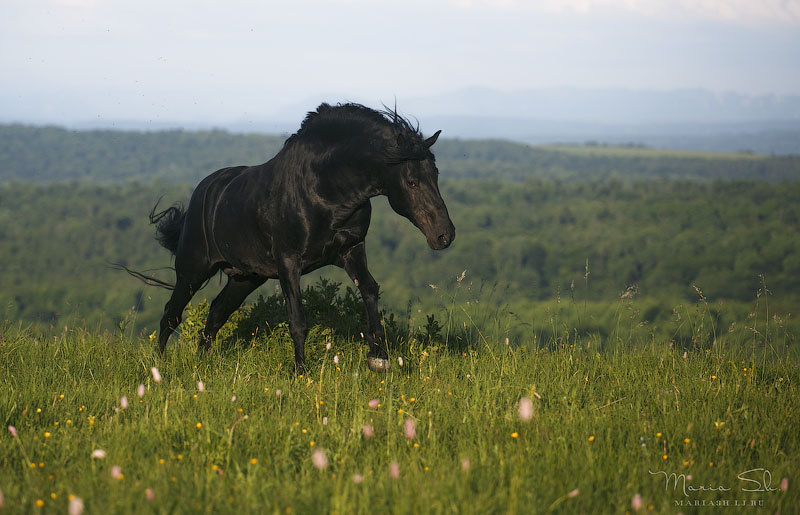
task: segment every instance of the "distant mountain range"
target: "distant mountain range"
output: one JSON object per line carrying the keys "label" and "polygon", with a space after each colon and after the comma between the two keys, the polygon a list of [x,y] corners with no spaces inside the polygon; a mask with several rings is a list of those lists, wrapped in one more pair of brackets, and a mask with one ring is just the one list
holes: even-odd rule
{"label": "distant mountain range", "polygon": [[[441,128],[446,137],[468,139],[504,139],[532,144],[585,143],[630,144],[672,149],[729,152],[752,152],[762,154],[800,154],[800,95],[747,95],[736,93],[715,93],[703,90],[643,91],[616,89],[603,90],[568,88],[509,91],[473,88],[424,97],[397,99],[398,110],[419,118],[421,127],[427,133]],[[322,100],[331,102],[355,100],[377,108],[380,104],[371,99],[350,98],[342,94],[329,94],[321,97],[284,105],[268,114],[254,114],[248,119],[219,123],[190,122],[94,121],[67,123],[74,128],[158,129],[180,127],[188,129],[221,128],[241,132],[288,134],[296,130],[305,112],[314,109]],[[0,114],[0,121],[37,122],[33,120],[4,120]],[[385,102],[394,105],[394,98]]]}

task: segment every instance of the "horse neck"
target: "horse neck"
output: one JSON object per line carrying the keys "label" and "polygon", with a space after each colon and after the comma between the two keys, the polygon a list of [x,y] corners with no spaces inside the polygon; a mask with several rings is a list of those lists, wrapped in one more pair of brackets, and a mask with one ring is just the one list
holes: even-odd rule
{"label": "horse neck", "polygon": [[310,171],[316,176],[315,185],[316,194],[327,203],[343,208],[342,213],[351,213],[360,207],[372,197],[382,194],[380,171],[381,166],[377,164],[370,164],[366,162],[360,164],[344,163],[333,163],[319,164]]}

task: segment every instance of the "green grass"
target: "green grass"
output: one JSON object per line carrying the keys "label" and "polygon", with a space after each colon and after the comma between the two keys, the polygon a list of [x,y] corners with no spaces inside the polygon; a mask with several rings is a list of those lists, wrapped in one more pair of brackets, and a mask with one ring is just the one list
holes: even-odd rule
{"label": "green grass", "polygon": [[[625,512],[637,492],[655,512],[695,511],[675,502],[756,501],[771,513],[797,511],[800,470],[798,359],[785,346],[757,348],[719,343],[684,355],[666,341],[635,342],[598,353],[594,338],[540,346],[509,346],[488,336],[465,348],[404,342],[392,350],[393,370],[384,376],[366,370],[363,345],[316,328],[307,342],[308,375],[296,378],[291,371],[291,343],[285,328],[198,357],[190,340],[173,341],[161,358],[147,339],[73,328],[41,335],[7,324],[0,340],[0,483],[6,512],[64,512],[71,494],[80,497],[90,513],[168,512],[341,513],[468,513]],[[684,493],[666,484],[660,472],[692,475],[687,485],[732,488],[731,492]],[[757,468],[770,470],[774,492],[742,492],[756,484],[736,478],[740,473]],[[533,400],[533,417],[525,422],[517,416],[522,397]],[[310,460],[313,449],[323,449],[329,466],[319,471]],[[403,430],[407,419],[415,421],[416,437],[407,439]],[[164,379],[155,384],[150,367],[157,367]],[[388,473],[393,461],[400,467],[397,480]],[[105,459],[92,459],[95,448],[107,451]],[[117,411],[122,395],[129,399],[129,408]],[[111,478],[111,468],[119,465],[123,478]],[[364,437],[363,426],[372,426],[374,437]],[[782,478],[788,478],[788,491],[778,489]],[[143,397],[137,397],[138,384],[146,385]],[[145,490],[152,489],[154,500],[147,501]],[[18,438],[4,428],[14,425]]]}

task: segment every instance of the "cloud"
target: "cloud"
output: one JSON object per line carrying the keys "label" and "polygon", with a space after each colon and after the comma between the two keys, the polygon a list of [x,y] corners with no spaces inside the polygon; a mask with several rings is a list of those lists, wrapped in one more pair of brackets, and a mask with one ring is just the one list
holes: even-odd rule
{"label": "cloud", "polygon": [[449,4],[462,8],[486,8],[496,10],[521,11],[535,11],[564,14],[631,14],[651,18],[673,21],[711,21],[743,25],[800,25],[800,0],[611,0],[446,0]]}

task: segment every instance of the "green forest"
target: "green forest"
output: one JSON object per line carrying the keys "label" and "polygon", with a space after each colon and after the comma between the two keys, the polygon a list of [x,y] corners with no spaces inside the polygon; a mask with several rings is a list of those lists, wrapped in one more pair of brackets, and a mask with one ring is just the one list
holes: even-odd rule
{"label": "green forest", "polygon": [[[454,245],[444,252],[431,252],[419,231],[389,208],[385,198],[373,198],[374,215],[367,242],[370,269],[381,285],[382,305],[390,314],[412,325],[425,325],[429,313],[439,317],[455,297],[494,309],[492,317],[517,341],[529,334],[560,333],[559,325],[606,336],[618,329],[623,315],[630,327],[681,340],[692,327],[681,322],[681,311],[700,304],[714,331],[721,334],[758,316],[784,331],[787,342],[795,342],[797,305],[800,298],[800,156],[782,157],[693,153],[589,145],[569,147],[535,147],[500,141],[442,140],[434,148],[441,173],[439,184],[458,233]],[[5,272],[0,277],[0,300],[5,320],[41,328],[82,325],[112,330],[126,323],[148,334],[155,328],[168,292],[145,285],[110,265],[117,262],[171,281],[169,253],[157,245],[146,215],[162,195],[162,205],[188,201],[194,183],[223,165],[263,163],[281,147],[284,137],[210,132],[165,131],[161,132],[69,131],[58,127],[0,126],[0,254]],[[330,267],[304,279],[314,285],[321,275],[346,286],[346,274]],[[212,299],[224,278],[216,279],[194,299]],[[275,294],[277,281],[270,281],[250,299]]]}

